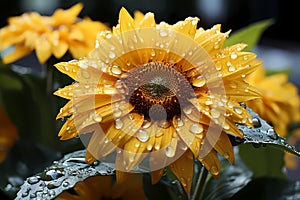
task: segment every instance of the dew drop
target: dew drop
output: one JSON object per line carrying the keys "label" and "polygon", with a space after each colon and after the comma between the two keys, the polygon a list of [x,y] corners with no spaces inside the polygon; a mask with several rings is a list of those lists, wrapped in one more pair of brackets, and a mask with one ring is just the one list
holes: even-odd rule
{"label": "dew drop", "polygon": [[140,129],[137,133],[136,135],[137,139],[141,141],[141,142],[145,142],[149,140],[149,134],[146,130]]}
{"label": "dew drop", "polygon": [[165,37],[168,36],[168,32],[167,34],[166,30],[162,29],[159,30],[159,34],[161,37]]}
{"label": "dew drop", "polygon": [[151,121],[146,119],[145,119],[143,123],[142,127],[145,129],[149,128],[151,125]]}
{"label": "dew drop", "polygon": [[112,66],[111,71],[111,72],[116,75],[120,75],[122,72],[121,68],[119,66],[116,65]]}
{"label": "dew drop", "polygon": [[101,122],[102,120],[102,116],[99,114],[95,113],[93,116],[93,120],[96,122]]}
{"label": "dew drop", "polygon": [[278,136],[277,133],[273,130],[275,129],[271,128],[267,130],[267,135],[271,138],[275,140],[279,139],[278,138]]}
{"label": "dew drop", "polygon": [[68,183],[70,182],[64,181],[62,185],[64,186],[62,187],[67,187],[71,184]]}
{"label": "dew drop", "polygon": [[214,108],[211,109],[211,114],[212,118],[216,118],[220,117],[221,114],[220,111]]}
{"label": "dew drop", "polygon": [[165,155],[168,157],[173,157],[175,155],[175,151],[173,147],[171,146],[167,146],[165,151]]}
{"label": "dew drop", "polygon": [[27,192],[23,192],[21,196],[23,197],[27,197],[29,193]]}
{"label": "dew drop", "polygon": [[38,182],[39,182],[39,178],[35,176],[28,178],[28,183],[30,184],[34,184]]}
{"label": "dew drop", "polygon": [[121,119],[119,118],[115,120],[114,125],[116,129],[121,129],[123,127],[123,123]]}
{"label": "dew drop", "polygon": [[165,129],[169,127],[171,126],[169,125],[171,125],[169,121],[165,120],[161,120],[158,124],[158,126]]}
{"label": "dew drop", "polygon": [[234,72],[236,69],[232,64],[230,67],[229,65],[228,71],[230,72]]}
{"label": "dew drop", "polygon": [[184,121],[179,117],[176,119],[177,125],[178,127],[182,127],[184,125]]}
{"label": "dew drop", "polygon": [[254,127],[254,128],[258,128],[261,127],[261,123],[259,119],[257,118],[253,118],[252,122]]}
{"label": "dew drop", "polygon": [[203,126],[202,125],[198,123],[196,123],[192,124],[189,128],[189,131],[194,134],[199,134],[203,132]]}
{"label": "dew drop", "polygon": [[188,115],[192,113],[192,109],[189,105],[188,107],[184,107],[183,110],[184,113]]}
{"label": "dew drop", "polygon": [[118,108],[115,108],[113,112],[113,116],[117,118],[121,116],[122,115],[122,111]]}
{"label": "dew drop", "polygon": [[216,176],[217,175],[219,174],[219,171],[217,167],[216,166],[212,166],[210,169],[211,174]]}
{"label": "dew drop", "polygon": [[147,147],[146,147],[148,151],[151,151],[153,147],[152,144],[147,144]]}
{"label": "dew drop", "polygon": [[230,128],[230,127],[228,123],[226,122],[224,122],[222,126],[224,128],[222,129],[229,130]]}
{"label": "dew drop", "polygon": [[201,75],[199,76],[193,80],[192,79],[192,84],[196,87],[201,87],[205,85],[206,83],[206,79],[202,76]]}
{"label": "dew drop", "polygon": [[238,114],[242,114],[243,112],[242,108],[238,106],[236,106],[232,109]]}
{"label": "dew drop", "polygon": [[140,145],[140,143],[138,142],[137,143],[136,141],[135,146],[137,149]]}
{"label": "dew drop", "polygon": [[234,52],[233,51],[230,55],[231,60],[232,59],[236,59],[237,58],[237,54]]}

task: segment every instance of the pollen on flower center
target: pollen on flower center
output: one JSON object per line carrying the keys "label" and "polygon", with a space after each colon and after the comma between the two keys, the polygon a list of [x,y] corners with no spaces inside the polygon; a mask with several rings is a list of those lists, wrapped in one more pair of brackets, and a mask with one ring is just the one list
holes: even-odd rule
{"label": "pollen on flower center", "polygon": [[[127,88],[128,92],[126,95],[127,100],[134,106],[134,110],[139,113],[143,114],[145,118],[150,118],[153,120],[165,120],[163,119],[171,120],[175,116],[181,114],[181,109],[188,105],[188,100],[192,95],[191,85],[189,83],[183,75],[172,67],[166,64],[151,62],[142,66],[136,67],[127,73],[124,79],[123,77],[121,80]],[[148,112],[151,110],[151,113]]]}

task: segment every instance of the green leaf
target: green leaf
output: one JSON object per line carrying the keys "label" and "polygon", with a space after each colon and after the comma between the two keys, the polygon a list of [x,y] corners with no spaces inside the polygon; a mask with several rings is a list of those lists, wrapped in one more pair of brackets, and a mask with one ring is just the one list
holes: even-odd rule
{"label": "green leaf", "polygon": [[77,182],[82,181],[89,177],[99,175],[115,175],[115,166],[113,163],[95,162],[92,164],[87,164],[85,161],[85,150],[80,150],[68,154],[64,156],[61,160],[57,161],[51,166],[47,168],[42,172],[35,175],[27,178],[17,194],[16,199],[31,199],[31,197],[43,197],[43,200],[49,200],[54,198],[62,192],[66,190],[74,187]]}
{"label": "green leaf", "polygon": [[253,145],[249,144],[244,144],[246,145],[240,145],[239,148],[239,152],[240,156],[243,161],[253,172],[253,178],[264,177],[271,177],[284,179],[288,177],[283,173],[284,164],[284,153],[282,150],[270,147],[268,147],[254,148]]}
{"label": "green leaf", "polygon": [[274,20],[272,19],[266,19],[268,20],[264,20],[251,24],[250,25],[232,33],[228,39],[225,42],[223,46],[224,47],[230,46],[239,43],[244,43],[248,45],[245,49],[245,51],[248,51],[254,48],[257,44],[259,41],[264,31],[274,23]]}
{"label": "green leaf", "polygon": [[271,69],[266,70],[266,75],[269,76],[274,75],[280,73],[287,74],[285,75],[290,75],[292,73],[292,69],[290,68],[286,68],[288,69],[278,70],[269,70]]}
{"label": "green leaf", "polygon": [[243,132],[244,136],[242,139],[237,137],[234,137],[230,136],[231,140],[234,145],[245,144],[251,144],[257,147],[264,146],[268,146],[278,148],[282,151],[286,151],[295,155],[300,156],[300,152],[296,150],[296,148],[287,142],[286,138],[284,138],[278,135],[275,131],[273,127],[272,127],[265,121],[259,117],[257,113],[253,112],[250,108],[246,108],[251,115],[252,115],[253,123],[254,128],[240,124],[237,124],[238,128]]}
{"label": "green leaf", "polygon": [[243,188],[251,181],[252,173],[249,169],[242,161],[237,153],[235,161],[236,159],[235,165],[232,165],[226,161],[225,160],[221,163],[223,164],[226,162],[226,167],[221,172],[220,176],[217,180],[211,176],[206,185],[203,197],[205,197],[202,199],[209,200],[224,199],[228,199]]}
{"label": "green leaf", "polygon": [[22,88],[22,84],[20,80],[15,76],[10,75],[5,73],[1,73],[0,71],[0,88],[3,89],[17,90],[21,90]]}

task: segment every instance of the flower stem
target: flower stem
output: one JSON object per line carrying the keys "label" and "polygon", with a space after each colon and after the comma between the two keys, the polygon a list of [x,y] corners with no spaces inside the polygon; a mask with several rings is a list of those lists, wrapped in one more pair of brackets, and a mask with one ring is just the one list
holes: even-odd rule
{"label": "flower stem", "polygon": [[208,173],[207,169],[204,167],[202,167],[201,170],[199,177],[196,183],[194,192],[192,196],[191,200],[197,200],[202,199],[203,194],[205,186],[205,184]]}

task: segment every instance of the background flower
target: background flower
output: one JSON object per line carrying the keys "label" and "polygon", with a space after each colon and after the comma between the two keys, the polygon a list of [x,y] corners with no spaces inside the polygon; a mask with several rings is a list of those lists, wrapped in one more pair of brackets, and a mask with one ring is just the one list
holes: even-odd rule
{"label": "background flower", "polygon": [[19,137],[18,132],[15,126],[8,117],[3,109],[4,108],[0,108],[0,163],[4,161],[8,152],[18,138]]}
{"label": "background flower", "polygon": [[39,13],[35,12],[24,13],[23,15],[15,17],[10,17],[8,20],[8,25],[0,30],[0,50],[3,51],[10,47],[4,54],[3,61],[5,63],[11,63],[25,56],[35,50],[38,59],[40,63],[45,63],[50,58],[52,54],[57,58],[60,58],[65,55],[68,50],[72,55],[73,58],[79,58],[87,54],[94,48],[96,36],[99,31],[107,29],[107,26],[102,23],[95,21],[93,21],[88,18],[81,19],[77,17],[81,11],[83,6],[80,2],[67,10],[57,9],[52,16],[41,16]]}
{"label": "background flower", "polygon": [[298,88],[292,83],[288,79],[288,75],[283,73],[278,73],[273,75],[267,76],[264,68],[260,67],[251,75],[247,79],[248,82],[258,88],[258,89],[262,95],[261,99],[252,100],[246,103],[252,110],[259,114],[262,118],[268,122],[273,125],[277,133],[283,136],[286,136],[290,125],[295,122],[299,122],[300,118],[300,100],[298,92]]}

